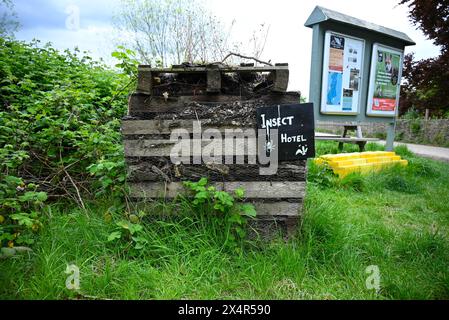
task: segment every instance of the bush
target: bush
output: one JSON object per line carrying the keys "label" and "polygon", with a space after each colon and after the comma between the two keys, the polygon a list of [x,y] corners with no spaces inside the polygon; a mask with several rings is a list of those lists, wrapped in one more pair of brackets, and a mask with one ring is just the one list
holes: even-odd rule
{"label": "bush", "polygon": [[[18,214],[32,215],[35,209],[29,202],[36,202],[29,192],[37,192],[39,204],[44,201],[47,195],[51,198],[72,198],[84,207],[82,197],[99,194],[103,191],[121,192],[124,186],[125,174],[120,130],[120,118],[125,115],[128,91],[133,80],[128,73],[118,73],[95,61],[85,53],[65,51],[61,53],[49,45],[39,46],[39,40],[28,43],[0,37],[0,181],[5,181],[0,185],[1,217],[3,225],[8,225],[8,230],[0,229],[0,237],[10,237],[5,234],[21,234],[25,226],[31,225],[30,221],[16,219]],[[134,61],[126,57],[121,65],[129,70]],[[38,219],[34,216],[29,219]],[[25,196],[28,200],[23,202]]]}

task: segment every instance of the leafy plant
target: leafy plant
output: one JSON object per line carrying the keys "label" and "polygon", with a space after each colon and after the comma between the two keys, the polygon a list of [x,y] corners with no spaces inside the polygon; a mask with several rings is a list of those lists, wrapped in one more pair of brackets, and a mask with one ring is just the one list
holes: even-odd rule
{"label": "leafy plant", "polygon": [[122,220],[116,223],[117,228],[112,232],[108,235],[107,242],[115,242],[120,240],[124,241],[125,245],[124,249],[127,251],[130,249],[139,250],[143,249],[148,242],[148,240],[144,237],[143,230],[143,226],[137,223],[133,223],[125,220]]}
{"label": "leafy plant", "polygon": [[421,123],[419,119],[415,119],[417,120],[413,120],[410,125],[411,132],[415,135],[418,135],[421,131]]}
{"label": "leafy plant", "polygon": [[322,188],[328,188],[333,186],[337,183],[338,179],[329,165],[325,164],[325,163],[318,165],[311,160],[309,164],[308,175],[308,181]]}
{"label": "leafy plant", "polygon": [[40,212],[48,195],[44,192],[35,192],[38,186],[31,183],[26,186],[21,179],[14,176],[4,176],[0,183],[0,199],[2,199],[2,203],[0,207],[0,247],[5,246],[12,247],[17,244],[24,245],[31,245],[34,241],[34,234],[38,232],[43,226],[40,220]]}
{"label": "leafy plant", "polygon": [[256,210],[252,204],[238,202],[244,199],[245,191],[241,188],[236,189],[233,194],[223,191],[217,190],[217,188],[208,184],[207,178],[202,178],[197,182],[185,181],[184,186],[194,194],[192,200],[183,200],[190,201],[197,210],[205,212],[211,216],[218,224],[222,226],[225,232],[225,246],[241,253],[242,241],[246,238],[247,234],[245,229],[247,225],[247,218],[256,218]]}

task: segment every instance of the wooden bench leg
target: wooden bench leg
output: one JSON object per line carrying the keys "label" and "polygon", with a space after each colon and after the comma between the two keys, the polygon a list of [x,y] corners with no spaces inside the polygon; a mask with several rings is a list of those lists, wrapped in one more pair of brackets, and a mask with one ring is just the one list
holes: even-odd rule
{"label": "wooden bench leg", "polygon": [[339,142],[338,147],[339,152],[343,151],[343,146],[344,146],[343,142]]}
{"label": "wooden bench leg", "polygon": [[362,142],[358,142],[360,152],[364,152],[365,148],[367,142],[365,141],[360,141]]}
{"label": "wooden bench leg", "polygon": [[[343,150],[344,144],[343,142],[339,142],[338,148],[339,152],[342,152]],[[348,130],[347,126],[346,128],[345,126],[344,129],[343,133],[341,137],[344,138],[346,137]]]}

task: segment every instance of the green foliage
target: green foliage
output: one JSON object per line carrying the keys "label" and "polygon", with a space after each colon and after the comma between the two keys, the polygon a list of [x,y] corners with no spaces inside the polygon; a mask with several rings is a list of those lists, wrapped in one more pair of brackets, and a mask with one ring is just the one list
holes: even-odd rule
{"label": "green foliage", "polygon": [[43,226],[40,220],[40,210],[47,199],[47,194],[44,192],[36,192],[37,186],[31,183],[27,185],[19,178],[12,176],[3,176],[3,180],[0,180],[0,199],[2,200],[0,210],[0,248],[4,246],[12,247],[17,244],[22,245],[31,245],[35,240],[35,233],[39,231]]}
{"label": "green foliage", "polygon": [[140,250],[142,250],[148,242],[143,233],[143,226],[139,224],[124,220],[122,220],[116,223],[117,228],[107,236],[107,242],[116,242],[121,240],[122,248],[125,253],[128,252],[134,254]]}
{"label": "green foliage", "polygon": [[402,115],[402,118],[405,119],[411,120],[420,119],[421,117],[418,110],[413,107],[408,110]]}
{"label": "green foliage", "polygon": [[97,180],[94,180],[92,184],[95,188],[96,192],[96,196],[111,195],[117,198],[124,194],[126,194],[128,190],[125,185],[126,179],[125,162],[120,152],[117,152],[115,161],[110,161],[103,159],[105,158],[101,159],[96,163],[89,165],[87,168],[92,176],[97,177]]}
{"label": "green foliage", "polygon": [[116,51],[115,51],[110,55],[116,59],[120,62],[114,66],[122,70],[124,74],[128,75],[134,82],[137,78],[137,68],[139,63],[136,59],[135,54],[132,50],[128,49],[123,46],[118,46]]}
{"label": "green foliage", "polygon": [[379,139],[384,140],[387,138],[387,134],[384,132],[376,132],[374,135],[374,137]]}
{"label": "green foliage", "polygon": [[421,131],[421,123],[419,119],[418,119],[411,121],[410,128],[411,130],[414,135],[418,135]]}
{"label": "green foliage", "polygon": [[399,192],[411,194],[415,194],[419,192],[420,188],[413,179],[406,177],[402,174],[398,174],[395,170],[392,174],[386,174],[383,180],[383,184],[386,189]]}
{"label": "green foliage", "polygon": [[400,145],[394,148],[395,153],[403,158],[409,159],[407,158],[413,158],[414,156],[412,152],[408,149],[406,145]]}
{"label": "green foliage", "polygon": [[362,192],[365,188],[365,180],[361,174],[359,173],[354,172],[347,175],[339,181],[339,185],[343,187],[344,188],[359,192]]}
{"label": "green foliage", "polygon": [[[85,200],[87,210],[54,202],[42,210],[44,228],[34,246],[32,254],[18,254],[10,259],[0,259],[0,299],[73,299],[65,287],[67,262],[72,263],[80,268],[82,294],[101,299],[250,299],[262,300],[285,299],[449,299],[449,241],[449,203],[446,198],[449,191],[449,167],[447,163],[407,156],[410,166],[364,175],[364,187],[361,192],[336,184],[325,189],[313,183],[308,183],[300,231],[294,239],[259,243],[252,241],[240,255],[223,247],[225,234],[214,216],[220,214],[208,206],[193,206],[193,197],[186,202],[162,202],[148,203],[143,213],[136,209],[137,220],[131,215],[124,219],[122,210],[111,211],[110,199]],[[383,182],[396,171],[407,181],[412,181],[420,187],[420,192],[414,194],[388,190]],[[129,231],[115,224],[123,220],[140,225],[144,228],[136,233],[148,241],[142,249],[134,249],[135,242],[127,236]],[[380,292],[366,288],[366,267],[377,264],[380,272]],[[428,162],[436,176],[417,174],[411,160]],[[111,238],[121,236],[107,243],[107,238],[115,231]]]}
{"label": "green foliage", "polygon": [[308,177],[308,181],[316,185],[321,188],[327,188],[331,187],[337,183],[338,177],[334,174],[332,169],[329,165],[325,164],[321,165],[317,165],[314,161],[310,160],[309,162]]}
{"label": "green foliage", "polygon": [[247,234],[246,230],[247,222],[247,218],[256,218],[256,211],[253,205],[248,203],[244,204],[237,202],[244,198],[245,193],[244,189],[239,188],[234,191],[234,195],[224,191],[219,191],[213,186],[208,185],[208,179],[202,178],[197,182],[185,181],[184,186],[193,193],[193,199],[186,198],[182,198],[183,202],[191,203],[197,212],[204,212],[219,225],[223,228],[225,236],[225,241],[224,246],[241,253],[242,243]]}
{"label": "green foliage", "polygon": [[[13,203],[27,203],[35,199],[41,203],[45,200],[42,191],[53,197],[62,197],[82,203],[81,197],[99,196],[108,193],[120,198],[126,192],[123,150],[120,132],[120,118],[126,114],[127,96],[134,82],[132,69],[135,64],[131,51],[126,50],[116,57],[123,61],[118,65],[124,69],[122,73],[111,70],[79,50],[59,52],[48,44],[42,46],[37,40],[27,43],[0,37],[0,181],[15,179],[14,183],[2,182],[0,198],[3,210],[2,216],[10,223],[23,227],[31,224],[23,217],[21,208],[9,205]],[[34,183],[33,193],[22,194],[15,189],[21,184],[27,185]],[[3,228],[0,235],[10,233]]]}
{"label": "green foliage", "polygon": [[408,165],[408,169],[413,175],[434,178],[438,177],[440,175],[438,171],[433,163],[425,159],[421,158],[412,158],[407,161],[409,161]]}

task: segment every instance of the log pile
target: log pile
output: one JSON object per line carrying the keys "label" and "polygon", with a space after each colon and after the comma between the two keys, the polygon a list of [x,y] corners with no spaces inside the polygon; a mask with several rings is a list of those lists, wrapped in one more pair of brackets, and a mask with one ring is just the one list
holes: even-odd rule
{"label": "log pile", "polygon": [[[241,154],[232,154],[231,157],[242,156],[246,162],[239,164],[225,164],[225,160],[217,163],[173,163],[170,158],[170,153],[175,143],[170,140],[170,135],[175,128],[187,129],[191,136],[195,122],[200,122],[202,131],[208,128],[218,129],[224,135],[226,129],[257,129],[256,108],[264,106],[299,103],[300,94],[286,92],[288,81],[288,66],[284,64],[265,67],[244,66],[234,67],[219,65],[193,66],[174,66],[173,68],[161,69],[139,66],[137,91],[129,97],[129,114],[123,119],[122,130],[131,196],[135,200],[172,199],[183,190],[182,181],[197,181],[202,177],[207,177],[218,189],[233,192],[236,188],[243,187],[246,191],[246,201],[254,204],[257,211],[258,220],[252,224],[262,232],[273,230],[273,226],[279,225],[283,231],[289,234],[295,230],[300,214],[305,193],[306,167],[305,161],[280,162],[276,175],[259,175],[259,164],[249,163],[248,158],[257,154],[257,148],[244,148]],[[223,149],[222,157],[231,156]],[[189,155],[193,159],[195,150]]]}

